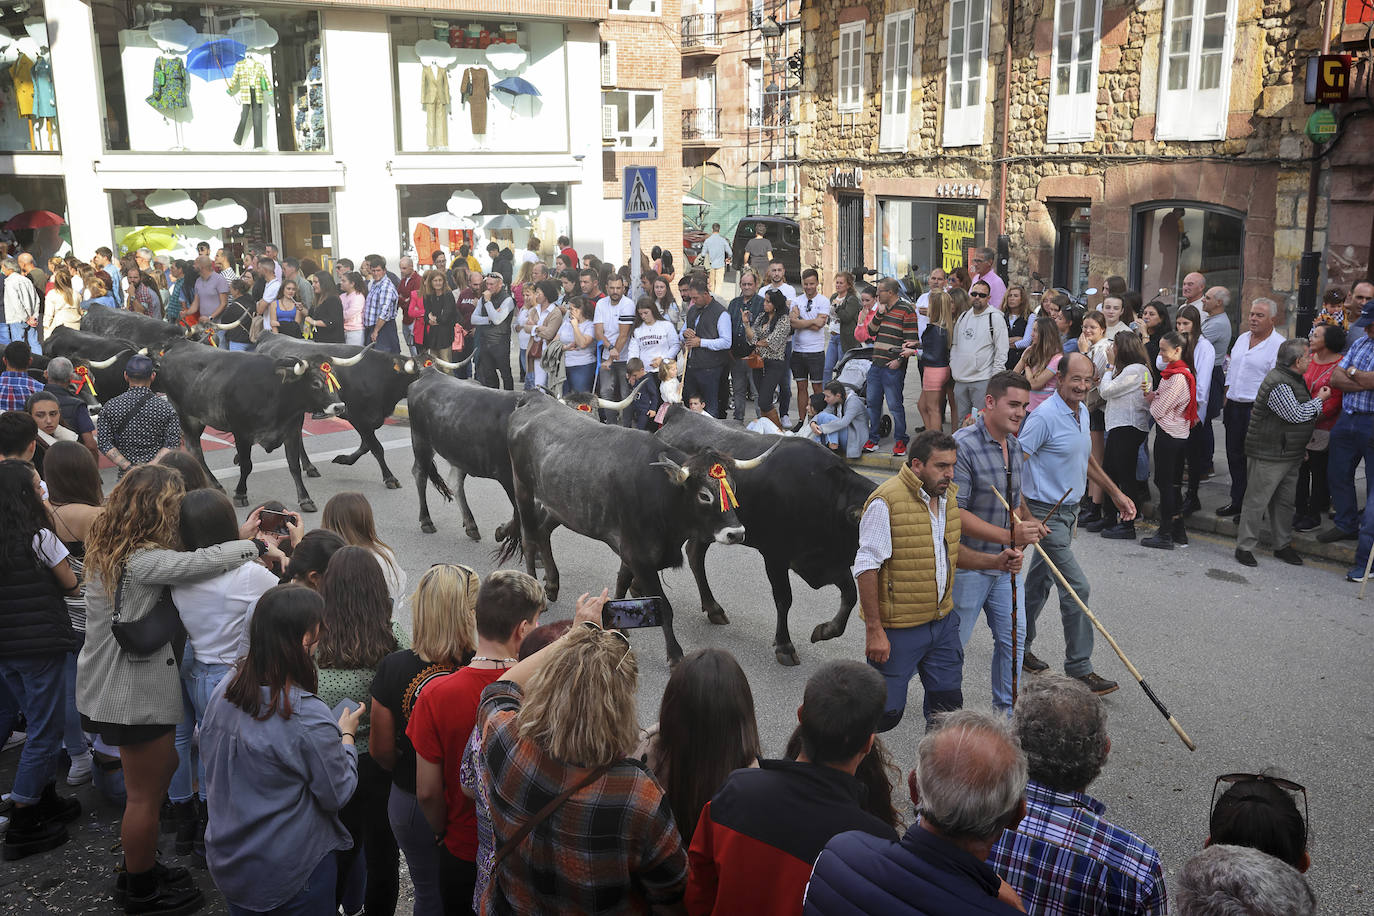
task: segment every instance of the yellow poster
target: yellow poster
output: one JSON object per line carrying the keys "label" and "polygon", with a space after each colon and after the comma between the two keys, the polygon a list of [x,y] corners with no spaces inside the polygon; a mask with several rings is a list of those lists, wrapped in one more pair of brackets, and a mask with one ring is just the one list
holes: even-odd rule
{"label": "yellow poster", "polygon": [[964,265],[964,244],[966,240],[972,239],[975,233],[975,218],[943,214],[939,214],[937,220],[937,229],[942,245],[942,267],[947,273]]}

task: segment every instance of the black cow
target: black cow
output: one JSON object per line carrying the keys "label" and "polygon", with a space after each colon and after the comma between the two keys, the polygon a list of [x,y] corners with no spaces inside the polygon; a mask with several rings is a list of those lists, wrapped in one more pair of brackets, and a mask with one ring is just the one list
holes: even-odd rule
{"label": "black cow", "polygon": [[[809,440],[758,434],[675,406],[670,410],[657,438],[686,451],[713,449],[740,459],[776,449],[766,468],[738,470],[739,519],[746,530],[745,543],[761,553],[776,605],[775,657],[783,665],[800,663],[790,636],[787,620],[793,597],[788,571],[793,570],[814,590],[831,584],[840,588],[840,609],[833,619],[817,626],[811,636],[812,643],[842,635],[858,596],[851,572],[858,546],[858,524],[864,504],[876,485],[849,467],[837,455]],[[687,544],[687,557],[700,591],[702,606],[712,623],[728,624],[727,616],[712,594],[705,572],[705,555],[711,543],[708,539]]]}
{"label": "black cow", "polygon": [[96,303],[89,306],[81,321],[81,330],[88,333],[132,341],[136,347],[153,349],[165,347],[176,341],[192,336],[183,325],[167,322],[151,316],[110,307]]}
{"label": "black cow", "polygon": [[[135,354],[137,348],[132,341],[106,335],[81,331],[65,326],[59,326],[43,341],[48,358],[60,356],[69,359],[77,369],[87,368],[95,386],[94,396],[88,400],[106,401],[126,391],[128,387],[123,375],[128,359]],[[83,397],[90,393],[90,387],[83,385],[80,393]]]}
{"label": "black cow", "polygon": [[313,512],[317,510],[302,481],[299,442],[305,413],[318,410],[332,417],[342,414],[345,407],[320,370],[321,359],[274,358],[256,353],[229,351],[180,340],[157,355],[158,375],[179,417],[186,444],[209,472],[201,446],[201,437],[207,426],[233,434],[240,476],[233,499],[236,505],[248,506],[246,483],[252,468],[251,451],[254,442],[270,452],[283,445],[302,511]]}
{"label": "black cow", "polygon": [[[371,452],[381,469],[385,486],[393,490],[401,486],[386,462],[384,450],[376,435],[418,375],[419,367],[413,357],[388,354],[354,345],[305,341],[279,334],[266,334],[257,343],[256,352],[276,358],[298,358],[326,360],[340,385],[339,395],[346,407],[346,418],[359,434],[362,443],[353,454],[334,456],[333,463],[351,466],[365,453]],[[319,473],[300,444],[300,451],[303,469],[309,477],[318,477]]]}
{"label": "black cow", "polygon": [[[632,585],[639,595],[664,595],[659,570],[681,566],[684,541],[716,540],[722,543],[742,543],[746,533],[727,494],[733,490],[736,471],[756,467],[767,455],[740,464],[713,449],[690,455],[642,431],[595,423],[591,416],[570,422],[567,407],[540,392],[523,393],[508,423],[508,443],[521,537],[520,545],[509,544],[504,557],[523,547],[527,573],[534,575],[536,552],[543,560],[546,590],[552,601],[559,591],[559,574],[552,555],[550,535],[558,525],[607,544],[621,559],[616,591],[622,596]],[[676,663],[683,654],[672,627],[673,610],[666,596],[662,600],[662,621],[669,662]]]}

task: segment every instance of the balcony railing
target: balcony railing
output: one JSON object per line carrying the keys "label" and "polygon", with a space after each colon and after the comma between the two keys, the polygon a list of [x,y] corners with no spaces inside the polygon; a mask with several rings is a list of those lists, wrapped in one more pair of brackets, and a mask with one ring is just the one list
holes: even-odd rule
{"label": "balcony railing", "polygon": [[682,110],[682,139],[684,143],[718,141],[720,137],[720,120],[721,108],[697,108]]}
{"label": "balcony railing", "polygon": [[721,13],[700,13],[681,17],[682,48],[684,52],[707,49],[718,49],[722,43],[721,22]]}

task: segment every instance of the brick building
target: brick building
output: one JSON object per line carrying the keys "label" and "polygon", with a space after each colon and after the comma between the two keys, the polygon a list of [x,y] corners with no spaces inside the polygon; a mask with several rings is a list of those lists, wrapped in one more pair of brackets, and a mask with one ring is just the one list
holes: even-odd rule
{"label": "brick building", "polygon": [[[1321,47],[1321,2],[1240,0],[1061,0],[1038,3],[993,3],[988,0],[869,0],[860,4],[818,0],[803,9],[806,58],[801,120],[803,261],[830,270],[864,265],[895,275],[963,264],[967,249],[1009,235],[1011,281],[1025,284],[1037,273],[1049,284],[1081,290],[1117,273],[1148,296],[1177,289],[1185,272],[1202,269],[1211,282],[1232,288],[1234,314],[1243,298],[1272,294],[1282,305],[1296,294],[1313,145],[1302,134],[1312,107],[1303,102],[1304,59]],[[1364,98],[1336,109],[1346,120],[1342,136],[1321,170],[1315,240],[1331,282],[1344,282],[1368,269],[1374,176],[1374,124]],[[1334,49],[1365,35],[1354,25],[1334,34]],[[1370,62],[1356,63],[1357,98],[1366,90]]]}

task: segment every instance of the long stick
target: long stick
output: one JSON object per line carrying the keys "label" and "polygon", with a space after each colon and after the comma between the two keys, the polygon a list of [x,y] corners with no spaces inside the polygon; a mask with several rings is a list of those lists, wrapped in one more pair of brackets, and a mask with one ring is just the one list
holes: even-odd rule
{"label": "long stick", "polygon": [[1374,569],[1374,548],[1371,548],[1366,564],[1360,590],[1358,595],[1358,599],[1363,600],[1365,594],[1365,590],[1371,574],[1371,569]]}
{"label": "long stick", "polygon": [[[1154,692],[1114,639],[1069,583],[1044,550],[1040,550],[1039,555],[1063,588],[1065,588],[1096,629],[1101,633],[1152,702],[1165,717],[1172,728],[1190,751],[1195,751],[1196,745]],[[994,486],[991,490],[1012,516],[1013,521],[1019,520],[1016,513]]]}
{"label": "long stick", "polygon": [[[1012,573],[1010,582],[1011,592],[1011,622],[1012,650],[1010,662],[1011,666],[1011,699],[1013,708],[1019,692],[1019,675],[1020,661],[1018,657],[1018,598],[1017,573]],[[1005,467],[1007,498],[1008,504],[1012,497],[1012,473],[1010,459]],[[1010,520],[1008,527],[1010,535],[1009,548],[1014,550],[1016,546],[1015,531],[1015,522]]]}

